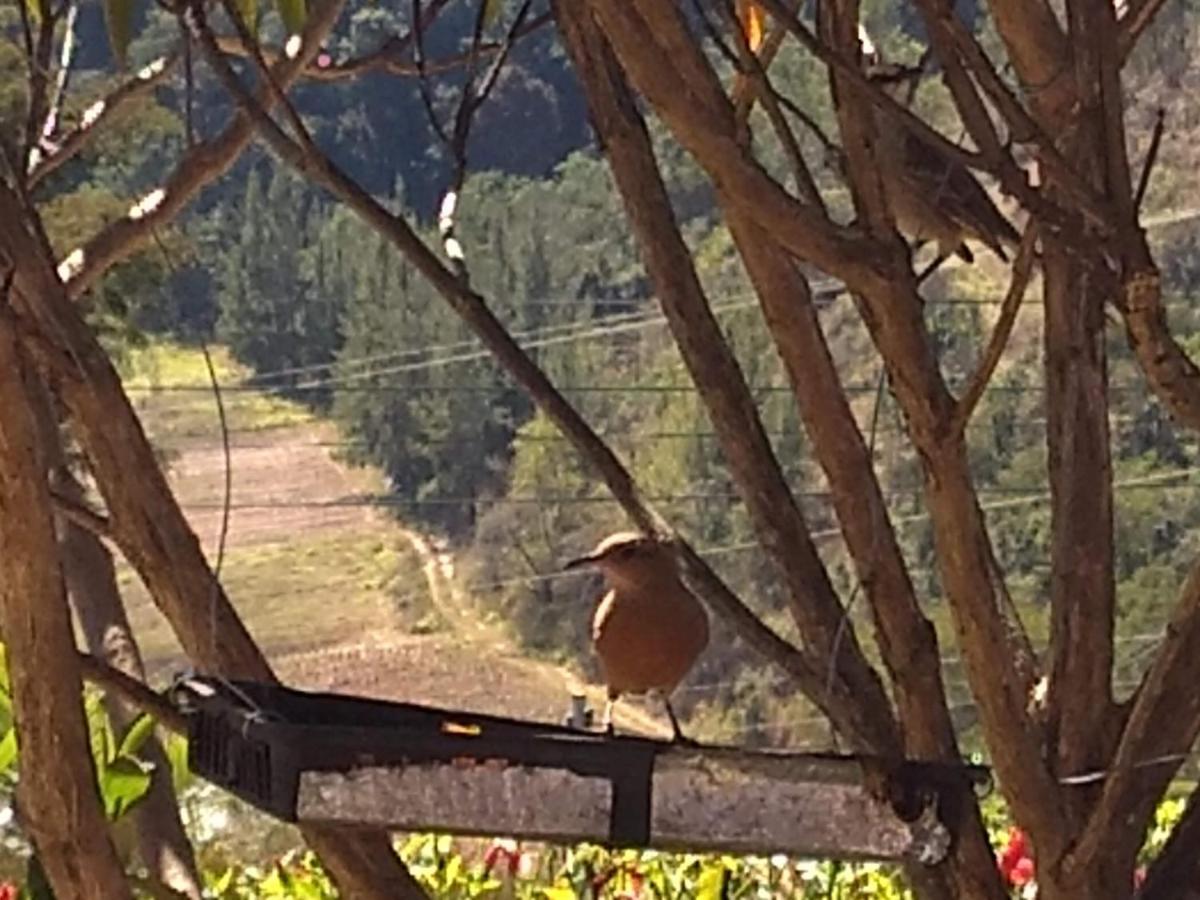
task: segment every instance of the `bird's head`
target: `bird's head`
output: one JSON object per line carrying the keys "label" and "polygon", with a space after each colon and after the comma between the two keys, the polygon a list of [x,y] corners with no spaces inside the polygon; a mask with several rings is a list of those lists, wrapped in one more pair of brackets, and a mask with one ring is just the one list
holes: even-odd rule
{"label": "bird's head", "polygon": [[593,566],[605,574],[610,580],[623,581],[641,581],[653,576],[668,573],[674,577],[674,562],[668,547],[656,538],[637,532],[618,532],[608,536],[599,542],[591,552],[566,562],[564,569],[569,570]]}

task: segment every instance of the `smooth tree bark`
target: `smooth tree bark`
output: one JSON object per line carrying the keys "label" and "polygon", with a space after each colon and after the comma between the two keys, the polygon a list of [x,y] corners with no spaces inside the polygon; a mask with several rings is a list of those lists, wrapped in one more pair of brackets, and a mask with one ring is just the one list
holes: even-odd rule
{"label": "smooth tree bark", "polygon": [[[7,304],[0,306],[0,518],[0,632],[5,642],[14,713],[20,746],[17,808],[21,823],[31,837],[39,859],[60,900],[130,900],[132,895],[112,842],[100,798],[83,706],[81,677],[65,588],[59,566],[50,495],[44,474],[46,460],[33,407],[39,385],[36,372],[22,345],[15,318]],[[12,260],[1,246],[0,255]]]}

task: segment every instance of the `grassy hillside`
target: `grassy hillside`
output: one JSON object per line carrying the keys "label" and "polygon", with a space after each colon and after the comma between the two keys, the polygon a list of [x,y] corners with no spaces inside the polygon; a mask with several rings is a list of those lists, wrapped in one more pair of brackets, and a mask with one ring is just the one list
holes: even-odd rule
{"label": "grassy hillside", "polygon": [[[296,404],[241,387],[249,373],[218,347],[212,357],[223,395],[231,446],[230,513],[220,576],[228,594],[283,679],[293,685],[544,719],[557,719],[566,707],[569,690],[580,686],[569,672],[552,665],[527,659],[509,649],[506,637],[458,596],[428,542],[364,500],[385,488],[377,470],[346,466],[335,458],[340,444],[335,427]],[[132,353],[124,381],[148,433],[167,465],[171,484],[210,559],[215,561],[224,503],[225,461],[219,420],[212,391],[192,389],[209,383],[201,351],[159,342]],[[170,629],[132,570],[121,562],[118,574],[134,626],[150,667],[162,677],[186,664]],[[632,705],[622,715],[626,726],[657,732],[663,725]]]}

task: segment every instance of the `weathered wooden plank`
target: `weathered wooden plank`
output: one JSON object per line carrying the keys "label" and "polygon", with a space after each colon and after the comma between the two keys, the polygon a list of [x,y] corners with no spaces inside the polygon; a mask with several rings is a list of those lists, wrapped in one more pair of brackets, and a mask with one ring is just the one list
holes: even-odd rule
{"label": "weathered wooden plank", "polygon": [[909,826],[860,787],[831,778],[830,767],[789,759],[740,758],[730,753],[664,753],[655,763],[651,809],[651,837],[656,846],[757,854],[785,853],[809,857],[900,859],[909,854],[913,838]]}
{"label": "weathered wooden plank", "polygon": [[607,839],[612,796],[611,782],[605,778],[580,776],[566,770],[485,765],[466,767],[449,764],[426,763],[406,766],[360,768],[347,773],[327,772],[302,772],[296,804],[298,820],[355,822],[400,830],[430,830],[469,834],[491,834],[561,842]]}
{"label": "weathered wooden plank", "polygon": [[[768,756],[723,750],[664,751],[655,761],[651,785],[648,846],[663,849],[887,860],[930,856],[927,833],[903,821],[856,782],[854,763],[818,757]],[[363,768],[345,772],[308,771],[300,774],[296,813],[299,821],[356,823],[397,830],[428,830],[564,842],[609,840],[613,797],[609,779],[580,776],[561,769],[507,765],[494,761],[479,765],[428,763]]]}

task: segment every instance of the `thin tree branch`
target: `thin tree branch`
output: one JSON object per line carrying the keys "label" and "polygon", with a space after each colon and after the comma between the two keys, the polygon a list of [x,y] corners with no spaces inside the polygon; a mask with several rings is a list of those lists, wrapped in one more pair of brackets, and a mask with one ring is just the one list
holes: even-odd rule
{"label": "thin tree branch", "polygon": [[187,717],[162,695],[154,691],[144,683],[88,653],[78,653],[83,677],[94,684],[117,694],[131,706],[150,715],[162,726],[172,732],[187,736]]}
{"label": "thin tree branch", "polygon": [[[413,37],[414,62],[416,67],[418,88],[430,127],[443,145],[449,145],[449,140],[437,114],[429,89],[425,64],[424,37],[424,27],[414,26],[411,30]],[[420,24],[426,20],[422,10],[422,0],[411,0],[411,21]],[[434,0],[435,13],[438,3],[444,6],[447,0]]]}
{"label": "thin tree branch", "polygon": [[61,492],[51,490],[52,500],[57,511],[70,521],[99,538],[113,540],[113,531],[111,523],[107,517],[96,512],[86,505],[75,501]]}
{"label": "thin tree branch", "polygon": [[1009,127],[1011,138],[1021,143],[1032,143],[1046,171],[1077,205],[1084,215],[1102,229],[1110,230],[1114,227],[1112,210],[1061,155],[1053,139],[1037,123],[995,70],[975,37],[957,16],[933,0],[918,0],[947,76],[947,81],[965,125],[981,149],[987,170],[996,177],[1004,188],[1044,222],[1071,233],[1079,231],[1070,214],[1051,202],[1040,192],[1030,187],[1026,176],[1003,146],[971,79],[980,85]]}
{"label": "thin tree branch", "polygon": [[34,168],[44,153],[45,149],[57,128],[59,118],[64,100],[74,58],[75,41],[75,25],[78,12],[78,3],[73,0],[68,3],[64,38],[60,55],[58,75],[55,82],[53,94],[49,100],[45,120],[41,127],[37,143],[30,151],[29,168]]}
{"label": "thin tree branch", "polygon": [[1151,264],[1134,268],[1126,275],[1117,304],[1123,316],[1128,342],[1157,397],[1179,422],[1195,430],[1200,430],[1200,370],[1170,332],[1162,299],[1162,277],[1157,268]]}
{"label": "thin tree branch", "polygon": [[222,57],[209,32],[201,30],[201,44],[217,74],[245,116],[253,122],[263,140],[287,163],[330,191],[401,252],[431,284],[539,406],[591,464],[638,527],[673,540],[685,573],[701,597],[725,617],[748,644],[795,677],[800,685],[812,688],[820,684],[820,671],[806,655],[764,625],[724,583],[691,546],[674,534],[667,522],[645,503],[625,466],[508,333],[483,300],[444,265],[402,219],[389,212],[326,157],[307,153],[278,127],[239,82]]}
{"label": "thin tree branch", "polygon": [[1160,107],[1157,113],[1155,124],[1145,159],[1143,164],[1134,198],[1134,213],[1140,211],[1158,155],[1165,126],[1165,110]]}
{"label": "thin tree branch", "polygon": [[28,180],[31,187],[36,185],[84,150],[103,129],[125,103],[149,93],[170,75],[181,58],[177,51],[150,62],[132,78],[124,82],[110,93],[92,103],[83,113],[79,124],[56,143],[54,151],[41,158],[29,173]]}
{"label": "thin tree branch", "polygon": [[[301,78],[317,82],[336,82],[354,79],[372,72],[380,72],[401,77],[412,77],[420,74],[416,63],[407,58],[407,51],[411,43],[411,35],[407,34],[401,37],[393,36],[385,40],[378,49],[362,56],[331,62],[326,66],[313,61],[302,71]],[[461,52],[423,61],[422,68],[426,76],[452,72],[465,66],[473,55],[469,52]],[[223,52],[231,57],[248,57],[250,50],[237,36],[217,35],[215,39]],[[545,28],[552,20],[550,13],[543,13],[525,22],[518,30],[517,37],[522,38]],[[502,52],[505,45],[499,41],[487,41],[481,44],[476,54],[480,59]],[[284,56],[279,49],[259,45],[262,55],[269,64],[274,65]]]}
{"label": "thin tree branch", "polygon": [[438,226],[445,254],[459,277],[465,280],[469,278],[464,251],[455,234],[457,210],[466,175],[469,136],[476,114],[493,89],[532,5],[532,0],[523,0],[509,28],[501,48],[478,87],[474,84],[485,19],[489,0],[479,0],[467,73],[454,119],[454,127],[447,146],[452,158],[453,170],[449,186],[444,193],[439,211]]}
{"label": "thin tree branch", "polygon": [[49,4],[44,4],[43,13],[34,38],[25,4],[19,4],[25,34],[28,72],[28,110],[21,156],[21,172],[28,172],[38,144],[41,126],[45,120],[49,103],[48,91],[50,84],[50,72],[53,49],[54,30],[58,20],[49,8]]}
{"label": "thin tree branch", "polygon": [[[1070,873],[1088,872],[1109,849],[1112,822],[1135,823],[1145,821],[1200,734],[1200,693],[1195,687],[1200,681],[1200,561],[1196,561],[1183,586],[1160,649],[1140,682],[1100,794],[1063,868]],[[1145,760],[1162,760],[1162,765],[1146,766]]]}
{"label": "thin tree branch", "polygon": [[799,43],[866,97],[898,126],[913,132],[948,157],[973,168],[984,168],[982,157],[955,144],[886,93],[840,52],[832,48],[813,34],[787,7],[782,0],[756,0],[776,18]]}
{"label": "thin tree branch", "polygon": [[[197,144],[184,154],[172,173],[156,188],[131,207],[130,213],[107,226],[81,246],[69,253],[59,265],[59,275],[65,281],[71,298],[78,298],[114,264],[126,258],[151,239],[155,229],[165,226],[208,184],[228,171],[251,140],[254,128],[244,115],[235,115],[229,125],[215,138]],[[346,0],[326,0],[313,5],[301,36],[300,48],[295,58],[282,60],[273,70],[277,84],[286,91],[319,51],[321,44],[335,23]],[[264,86],[261,101],[270,107],[271,101]]]}
{"label": "thin tree branch", "polygon": [[[758,95],[749,79],[743,76],[735,82],[731,95],[739,128],[744,127],[748,120]],[[775,24],[769,31],[757,53],[759,64],[764,72],[768,72],[788,32],[783,24]],[[798,12],[803,0],[789,0],[789,4],[793,12]]]}
{"label": "thin tree branch", "polygon": [[1008,342],[1031,277],[1036,257],[1034,250],[1037,239],[1037,230],[1032,220],[1026,227],[1018,253],[1013,265],[1009,288],[1001,303],[1000,312],[987,346],[976,369],[956,405],[952,427],[954,432],[960,435],[964,432],[977,405],[984,394]]}
{"label": "thin tree branch", "polygon": [[[257,41],[242,18],[239,10],[233,0],[221,0],[221,4],[244,46],[249,47],[249,54],[261,83],[268,89],[268,95],[274,104],[280,107],[297,140],[306,147],[313,147],[313,139],[303,120],[275,79],[259,48]],[[205,14],[204,3],[192,3],[185,6],[181,14],[184,26],[193,36],[197,22],[203,22]]]}
{"label": "thin tree branch", "polygon": [[1166,0],[1130,0],[1128,10],[1118,23],[1118,45],[1121,63],[1126,62],[1139,40],[1161,10],[1166,4]]}
{"label": "thin tree branch", "polygon": [[836,669],[836,703],[820,695],[809,697],[850,737],[856,748],[895,757],[901,754],[901,743],[887,695],[853,632],[843,643],[844,652],[833,656],[843,610],[761,422],[751,389],[713,314],[676,223],[666,189],[659,175],[649,135],[616,63],[586,10],[570,3],[554,3],[562,35],[588,98],[590,113],[675,341],[709,414],[738,489],[763,547],[789,587],[791,611],[807,646]]}
{"label": "thin tree branch", "polygon": [[774,88],[764,67],[750,46],[738,22],[732,0],[717,0],[725,11],[735,39],[740,72],[749,78],[789,161],[797,190],[806,201],[824,211],[825,206],[817,185],[805,160],[798,141],[782,111],[778,93]]}

